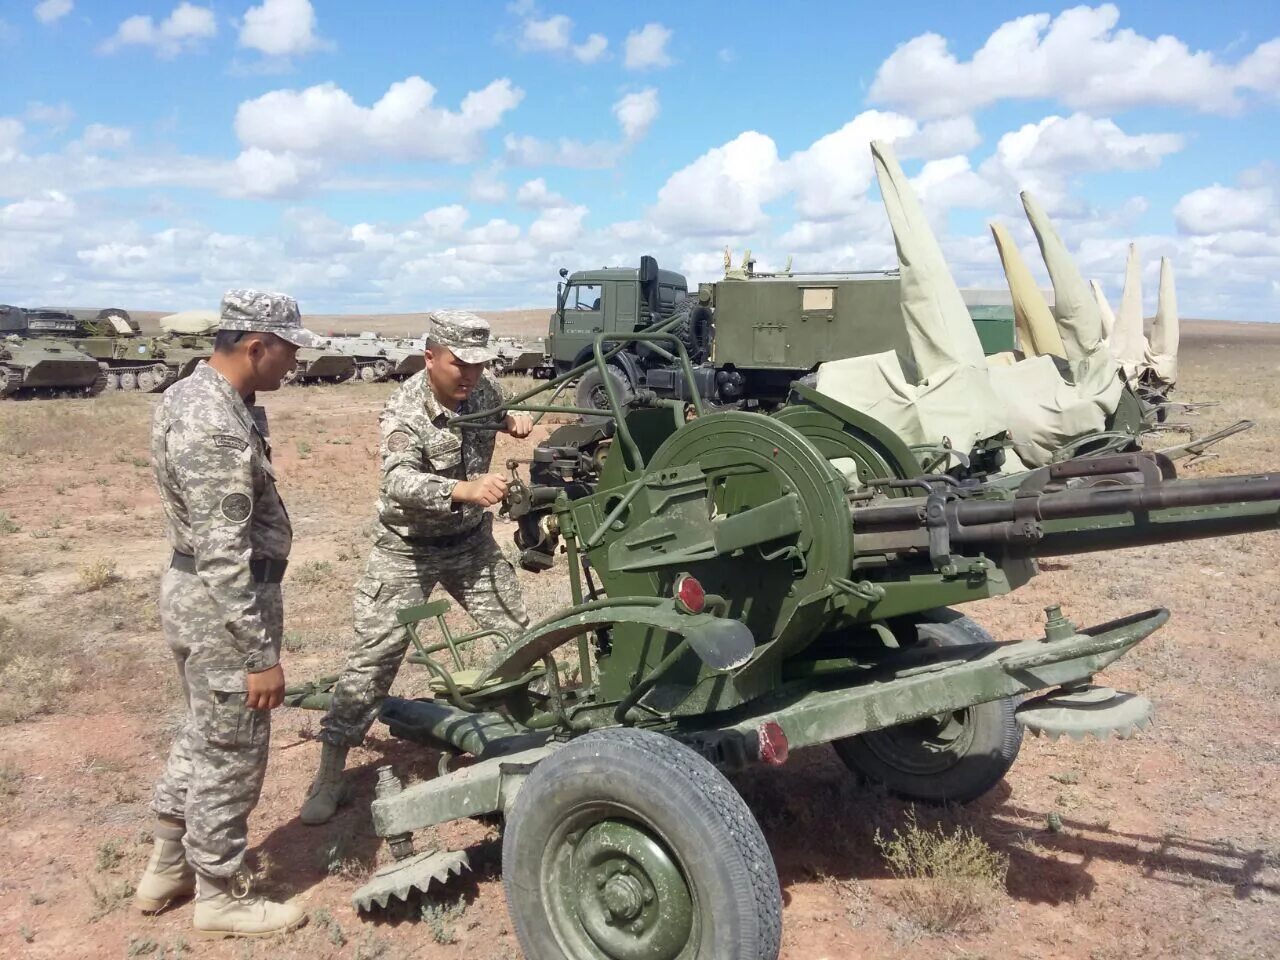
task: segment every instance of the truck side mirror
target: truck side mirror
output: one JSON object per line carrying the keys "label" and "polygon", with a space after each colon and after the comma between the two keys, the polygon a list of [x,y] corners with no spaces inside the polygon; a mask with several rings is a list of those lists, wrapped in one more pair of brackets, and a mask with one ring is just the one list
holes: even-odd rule
{"label": "truck side mirror", "polygon": [[641,284],[650,284],[657,280],[658,276],[658,266],[655,258],[650,255],[641,256],[638,279]]}

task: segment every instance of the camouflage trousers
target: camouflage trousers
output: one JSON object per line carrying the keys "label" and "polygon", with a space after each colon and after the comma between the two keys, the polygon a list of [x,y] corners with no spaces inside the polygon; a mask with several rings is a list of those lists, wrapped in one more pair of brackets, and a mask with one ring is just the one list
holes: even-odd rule
{"label": "camouflage trousers", "polygon": [[[164,636],[174,655],[187,704],[186,718],[171,748],[163,776],[155,787],[152,809],[159,815],[186,820],[185,848],[188,860],[200,874],[217,877],[232,876],[241,866],[246,849],[248,817],[258,802],[267,764],[271,713],[247,708],[247,676],[242,655],[237,654],[219,612],[198,576],[169,568],[162,577],[159,610]],[[258,596],[278,648],[282,632],[283,606],[280,584],[260,584]]]}
{"label": "camouflage trousers", "polygon": [[[340,746],[359,746],[376,717],[401,665],[411,639],[396,617],[399,610],[425,602],[437,582],[484,628],[501,630],[512,638],[529,623],[514,567],[503,555],[491,532],[491,514],[474,536],[455,546],[410,555],[387,549],[383,539],[376,541],[354,596],[354,629],[356,638],[322,724],[318,739]],[[470,646],[470,662],[483,662],[499,648],[497,638],[483,638]]]}

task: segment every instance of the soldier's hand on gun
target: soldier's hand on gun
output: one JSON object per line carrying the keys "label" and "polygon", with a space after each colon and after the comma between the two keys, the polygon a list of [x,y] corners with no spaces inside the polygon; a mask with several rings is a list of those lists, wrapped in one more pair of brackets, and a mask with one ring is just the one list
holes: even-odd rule
{"label": "soldier's hand on gun", "polygon": [[485,474],[471,480],[459,481],[454,487],[452,497],[454,501],[479,505],[485,507],[494,506],[502,501],[508,490],[508,479],[498,474]]}
{"label": "soldier's hand on gun", "polygon": [[507,433],[516,438],[523,438],[529,436],[533,428],[532,417],[526,413],[517,412],[507,414],[504,423],[503,432]]}
{"label": "soldier's hand on gun", "polygon": [[252,672],[247,675],[247,699],[246,704],[249,709],[264,710],[272,710],[281,705],[284,697],[285,681],[283,668],[278,664],[268,669],[257,672]]}

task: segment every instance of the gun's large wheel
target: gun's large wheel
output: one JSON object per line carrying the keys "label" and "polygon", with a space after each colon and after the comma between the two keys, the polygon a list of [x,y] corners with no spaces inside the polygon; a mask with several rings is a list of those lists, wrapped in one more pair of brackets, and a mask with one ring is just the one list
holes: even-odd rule
{"label": "gun's large wheel", "polygon": [[732,617],[744,619],[759,644],[775,639],[787,627],[796,609],[828,586],[832,578],[848,577],[851,565],[852,530],[842,477],[804,435],[781,421],[758,413],[728,411],[701,416],[666,438],[646,466],[650,473],[695,465],[708,477],[707,508],[710,516],[729,516],[770,503],[785,495],[794,495],[801,520],[799,532],[734,555],[687,565],[708,592],[725,597]]}
{"label": "gun's large wheel", "polygon": [[632,729],[612,729],[583,735],[541,762],[527,778],[508,816],[503,842],[503,882],[513,923],[524,955],[542,960],[707,960],[775,960],[780,949],[781,899],[775,868],[759,826],[739,794],[711,764],[690,749],[661,734]]}
{"label": "gun's large wheel", "polygon": [[[880,784],[902,798],[930,803],[967,803],[983,795],[1001,781],[1017,757],[1023,732],[1015,717],[1016,699],[1005,698],[910,723],[833,741],[834,750],[845,765],[865,780]],[[995,641],[972,619],[948,610],[938,610],[931,618],[931,642],[943,647]]]}

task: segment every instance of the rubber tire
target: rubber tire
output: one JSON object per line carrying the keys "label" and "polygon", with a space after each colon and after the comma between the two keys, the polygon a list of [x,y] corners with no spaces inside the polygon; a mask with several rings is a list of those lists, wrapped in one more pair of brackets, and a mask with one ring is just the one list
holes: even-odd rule
{"label": "rubber tire", "polygon": [[[602,387],[603,381],[599,367],[595,367],[586,371],[579,379],[575,392],[575,405],[581,408],[593,408],[608,412],[608,407],[601,407],[592,402],[592,394]],[[605,368],[612,381],[621,401],[624,406],[634,397],[634,390],[625,374],[615,366],[610,365]]]}
{"label": "rubber tire", "polygon": [[[863,780],[879,784],[900,798],[932,804],[968,803],[984,795],[1001,781],[1016,759],[1022,742],[1023,730],[1015,715],[1019,699],[1010,697],[980,704],[965,711],[974,728],[972,742],[956,764],[942,772],[925,775],[903,770],[886,762],[881,754],[867,745],[874,738],[883,751],[889,748],[884,737],[877,738],[878,731],[832,741],[836,754],[847,767]],[[938,642],[943,646],[995,642],[990,634],[972,619],[949,609],[940,609],[926,613],[925,618],[944,628]]]}
{"label": "rubber tire", "polygon": [[614,801],[627,807],[631,820],[662,836],[693,892],[702,935],[688,960],[776,960],[781,942],[781,894],[775,866],[758,823],[740,795],[715,767],[689,748],[664,735],[627,727],[583,734],[538,764],[526,780],[507,816],[502,851],[504,889],[515,932],[525,956],[542,960],[581,960],[565,952],[553,930],[541,890],[541,862],[563,817],[586,803]]}

